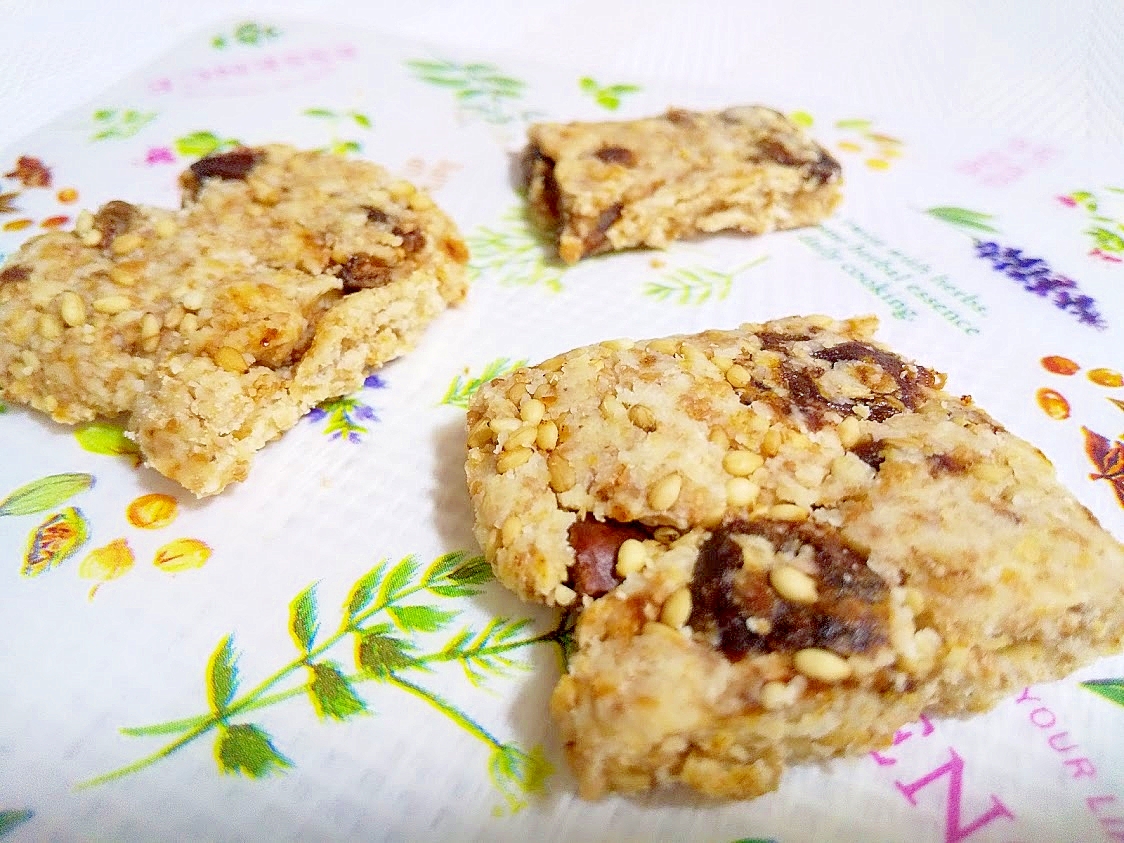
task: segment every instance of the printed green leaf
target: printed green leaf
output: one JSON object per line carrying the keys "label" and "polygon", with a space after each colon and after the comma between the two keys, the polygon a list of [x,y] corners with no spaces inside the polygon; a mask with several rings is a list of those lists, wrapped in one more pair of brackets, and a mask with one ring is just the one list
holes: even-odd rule
{"label": "printed green leaf", "polygon": [[455,551],[438,556],[423,572],[420,579],[421,584],[428,586],[432,583],[444,580],[450,576],[462,563],[467,554],[463,551]]}
{"label": "printed green leaf", "polygon": [[210,658],[207,671],[208,693],[208,701],[212,711],[217,716],[221,716],[237,691],[238,683],[237,655],[233,647],[233,635],[228,635],[220,643]]}
{"label": "printed green leaf", "polygon": [[199,158],[207,156],[213,153],[223,145],[223,141],[214,133],[207,131],[197,131],[176,139],[173,144],[176,151],[181,155],[188,157]]}
{"label": "printed green leaf", "polygon": [[476,555],[460,565],[449,574],[449,578],[461,584],[468,585],[483,584],[493,579],[493,570],[482,555]]}
{"label": "printed green leaf", "polygon": [[450,384],[440,403],[467,409],[469,403],[480,387],[492,380],[526,365],[526,359],[513,361],[508,358],[497,358],[487,364],[478,376],[470,377],[463,375],[457,375]]}
{"label": "printed green leaf", "polygon": [[529,664],[524,660],[506,654],[514,649],[506,646],[529,625],[528,619],[514,620],[503,618],[495,618],[480,632],[475,634],[469,629],[464,629],[448,642],[442,653],[443,658],[460,662],[470,683],[478,687],[482,686],[488,678],[508,676],[516,672],[528,669]]}
{"label": "printed green leaf", "polygon": [[872,124],[871,120],[865,119],[842,119],[835,122],[835,127],[841,129],[853,129],[861,131],[869,130]]}
{"label": "printed green leaf", "polygon": [[952,206],[939,206],[927,209],[927,213],[937,219],[965,228],[979,231],[994,232],[998,230],[987,223],[994,219],[993,215]]}
{"label": "printed green leaf", "polygon": [[464,553],[447,554],[439,560],[452,565],[447,572],[442,572],[440,580],[437,576],[424,578],[428,589],[431,593],[447,598],[472,596],[480,593],[480,589],[475,587],[491,581],[493,577],[492,569],[482,556],[474,556],[463,562]]}
{"label": "printed green leaf", "polygon": [[1124,252],[1124,238],[1117,234],[1101,226],[1093,226],[1085,232],[1092,237],[1096,246],[1104,251],[1117,253]]}
{"label": "printed green leaf", "polygon": [[310,665],[312,680],[308,687],[309,696],[320,719],[332,719],[341,721],[355,715],[367,712],[367,705],[357,694],[336,663],[328,661]]}
{"label": "printed green leaf", "polygon": [[258,726],[250,724],[239,724],[220,728],[216,739],[215,756],[221,771],[226,774],[244,775],[254,779],[265,777],[277,771],[282,771],[292,766],[292,762],[278,752],[273,743],[271,736]]}
{"label": "printed green leaf", "polygon": [[347,155],[353,153],[359,153],[362,149],[362,145],[358,141],[350,140],[344,141],[336,141],[331,144],[329,148],[329,152],[336,155]]}
{"label": "printed green leaf", "polygon": [[381,630],[371,630],[357,634],[357,642],[355,655],[357,667],[361,670],[376,677],[384,677],[396,671],[410,666],[415,662],[411,654],[412,646],[409,642],[386,634]]}
{"label": "printed green leaf", "polygon": [[415,575],[419,567],[415,557],[411,555],[401,560],[389,573],[383,582],[378,595],[378,603],[383,606],[388,605],[400,596],[402,592]]}
{"label": "printed green leaf", "polygon": [[463,112],[476,115],[487,122],[495,124],[508,123],[520,116],[510,110],[509,105],[521,96],[524,85],[522,81],[503,74],[494,65],[479,63],[461,64],[448,61],[434,61],[410,60],[405,63],[424,82],[452,90]]}
{"label": "printed green leaf", "polygon": [[275,27],[262,25],[252,22],[239,24],[234,31],[234,38],[242,44],[254,46],[262,44],[265,40],[276,38],[281,33]]}
{"label": "printed green leaf", "polygon": [[16,489],[0,502],[0,516],[15,516],[39,513],[57,506],[77,494],[93,487],[95,480],[93,475],[82,473],[63,473],[40,478]]}
{"label": "printed green leaf", "polygon": [[13,831],[17,827],[27,822],[34,816],[34,812],[30,810],[5,810],[0,812],[0,837]]}
{"label": "printed green leaf", "polygon": [[466,239],[471,255],[469,268],[474,279],[485,274],[496,276],[502,286],[542,286],[551,292],[562,292],[562,278],[568,267],[555,258],[555,247],[552,235],[544,229],[531,223],[523,207],[515,206],[504,213],[497,228],[482,226]]}
{"label": "printed green leaf", "polygon": [[80,446],[88,452],[104,455],[127,457],[136,467],[141,461],[139,447],[136,442],[126,436],[122,425],[104,422],[90,422],[80,425],[75,431],[74,436]]}
{"label": "printed green leaf", "polygon": [[305,109],[302,113],[307,116],[326,118],[331,118],[336,116],[334,111],[328,109],[314,107]]}
{"label": "printed green leaf", "polygon": [[89,522],[80,509],[71,507],[51,515],[31,533],[20,574],[26,577],[35,577],[46,571],[56,567],[76,553],[85,543],[89,536]]}
{"label": "printed green leaf", "polygon": [[742,838],[738,840],[732,842],[734,843],[777,843],[777,841],[771,838]]}
{"label": "printed green leaf", "polygon": [[[307,587],[290,602],[289,630],[302,652],[251,690],[239,691],[238,653],[231,635],[222,640],[210,657],[206,673],[207,710],[192,717],[120,730],[131,737],[176,736],[172,741],[134,762],[79,783],[79,789],[94,787],[131,775],[155,764],[182,747],[216,731],[215,756],[220,772],[259,778],[292,766],[292,762],[277,750],[270,735],[257,725],[231,723],[239,715],[307,696],[322,721],[341,721],[370,712],[356,688],[363,681],[377,681],[424,701],[472,737],[490,747],[489,772],[513,812],[525,804],[527,794],[540,790],[550,770],[540,749],[527,753],[502,741],[443,696],[409,680],[408,676],[425,676],[438,663],[460,662],[473,684],[530,666],[515,653],[541,643],[562,644],[563,627],[537,635],[524,633],[531,621],[497,618],[478,633],[466,628],[452,635],[443,649],[420,649],[419,641],[449,625],[458,613],[424,605],[402,605],[406,597],[428,589],[464,589],[455,594],[472,594],[475,586],[490,579],[492,573],[481,556],[459,551],[442,555],[427,565],[419,580],[419,562],[411,555],[393,565],[383,560],[353,585],[344,606],[346,617],[332,635],[319,632],[314,586]],[[357,672],[346,675],[338,663],[325,655],[351,638]],[[293,681],[309,672],[304,682]]]}
{"label": "printed green leaf", "polygon": [[497,747],[493,752],[489,762],[489,773],[493,782],[507,800],[509,809],[515,813],[527,805],[526,795],[544,792],[547,778],[553,773],[553,768],[546,759],[545,754],[540,746],[534,747],[529,754],[512,744],[505,744]]}
{"label": "printed green leaf", "polygon": [[318,630],[317,609],[315,590],[316,584],[309,586],[296,597],[290,604],[290,631],[295,643],[305,654],[310,651]]}
{"label": "printed green leaf", "polygon": [[406,632],[435,632],[443,628],[457,616],[458,612],[441,610],[433,607],[417,605],[392,606],[387,609],[388,613],[399,628]]}
{"label": "printed green leaf", "polygon": [[346,621],[351,621],[370,604],[374,591],[382,581],[387,563],[385,559],[361,577],[352,588],[346,604]]}
{"label": "printed green leaf", "polygon": [[115,114],[115,111],[107,109],[101,109],[94,112],[93,117],[94,120],[100,122],[104,122],[112,119]]}
{"label": "printed green leaf", "polygon": [[640,90],[640,86],[624,83],[601,86],[592,77],[582,77],[579,81],[579,86],[582,91],[592,96],[597,104],[608,110],[614,110],[619,107],[622,95],[636,92]]}
{"label": "printed green leaf", "polygon": [[680,305],[701,305],[712,299],[723,300],[731,293],[734,278],[743,272],[766,261],[768,256],[762,256],[727,273],[698,266],[694,269],[680,268],[663,274],[659,280],[646,282],[642,290],[644,294],[659,301],[673,301]]}
{"label": "printed green leaf", "polygon": [[812,115],[806,111],[799,110],[793,112],[788,115],[790,120],[800,126],[806,128],[811,128],[814,124],[814,119]]}
{"label": "printed green leaf", "polygon": [[1118,679],[1089,680],[1081,683],[1083,687],[1121,706],[1124,706],[1124,678]]}
{"label": "printed green leaf", "polygon": [[365,129],[369,129],[372,128],[372,121],[367,115],[359,112],[351,112],[350,115],[356,124]]}

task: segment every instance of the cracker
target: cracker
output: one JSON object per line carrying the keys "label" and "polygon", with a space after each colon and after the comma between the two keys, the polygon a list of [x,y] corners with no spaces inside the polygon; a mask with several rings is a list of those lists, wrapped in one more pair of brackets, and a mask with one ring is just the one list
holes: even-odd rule
{"label": "cracker", "polygon": [[1049,460],[971,402],[943,391],[943,375],[904,359],[873,340],[876,320],[806,317],[642,342],[617,341],[578,349],[484,385],[469,408],[467,472],[478,538],[499,579],[528,600],[578,611],[575,651],[552,696],[551,710],[585,797],[683,783],[712,796],[747,799],[775,788],[786,765],[884,748],[898,728],[924,714],[954,716],[983,711],[1022,685],[1058,678],[1100,655],[1124,650],[1124,549],[1058,481]]}
{"label": "cracker", "polygon": [[253,454],[321,401],[357,390],[370,370],[408,350],[439,311],[465,297],[467,251],[452,221],[424,194],[369,162],[274,145],[233,151],[197,161],[183,176],[184,206],[179,212],[115,201],[79,217],[74,232],[53,232],[31,239],[0,269],[0,382],[7,400],[40,409],[65,424],[103,417],[122,417],[147,464],[201,496],[217,494],[231,481],[245,479]]}
{"label": "cracker", "polygon": [[724,231],[756,234],[814,224],[828,216],[840,200],[841,168],[834,158],[783,115],[765,107],[747,106],[707,112],[672,109],[662,116],[626,121],[532,124],[526,153],[528,198],[532,214],[544,228],[557,232],[559,257],[570,265],[589,255],[644,246],[662,248],[678,238]]}

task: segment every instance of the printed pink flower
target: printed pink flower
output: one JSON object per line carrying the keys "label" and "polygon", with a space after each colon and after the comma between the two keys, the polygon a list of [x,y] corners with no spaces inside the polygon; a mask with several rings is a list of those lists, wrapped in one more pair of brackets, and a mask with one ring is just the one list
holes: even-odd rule
{"label": "printed pink flower", "polygon": [[153,147],[148,150],[145,159],[146,164],[153,165],[162,164],[175,163],[175,156],[171,150],[167,147]]}
{"label": "printed pink flower", "polygon": [[1064,205],[1068,207],[1076,207],[1077,203],[1073,197],[1066,195],[1061,195],[1056,197],[1059,202]]}
{"label": "printed pink flower", "polygon": [[1099,248],[1095,248],[1089,252],[1090,256],[1096,257],[1108,262],[1116,263],[1120,263],[1124,262],[1124,258],[1114,255],[1108,253]]}

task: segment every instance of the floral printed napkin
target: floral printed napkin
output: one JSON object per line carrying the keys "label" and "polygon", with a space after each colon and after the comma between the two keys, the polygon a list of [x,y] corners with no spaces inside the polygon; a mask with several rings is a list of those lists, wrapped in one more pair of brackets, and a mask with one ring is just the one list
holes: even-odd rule
{"label": "floral printed napkin", "polygon": [[196,157],[245,143],[280,141],[373,159],[430,190],[459,223],[472,251],[470,300],[435,321],[416,351],[372,374],[360,392],[327,402],[260,454],[247,481],[203,503],[138,464],[135,447],[111,420],[68,429],[13,405],[0,414],[0,546],[5,684],[0,710],[0,835],[18,839],[278,839],[939,841],[1124,840],[1124,656],[1105,660],[1060,683],[1026,688],[989,714],[963,721],[923,721],[900,731],[887,751],[790,772],[779,791],[746,804],[714,805],[677,794],[587,803],[577,798],[545,711],[571,632],[554,614],[522,604],[493,582],[474,542],[463,474],[464,410],[475,389],[494,376],[584,343],[620,336],[648,337],[810,312],[880,315],[883,341],[950,374],[949,382],[1048,453],[1072,491],[1118,536],[1124,536],[1124,183],[1121,151],[1074,148],[1045,138],[967,133],[893,114],[855,114],[844,100],[768,102],[804,125],[842,161],[847,180],[845,205],[823,226],[757,238],[718,237],[561,266],[526,219],[512,169],[529,121],[643,116],[673,105],[703,107],[756,102],[751,81],[708,92],[548,69],[492,55],[465,55],[342,29],[257,20],[205,32],[101,97],[0,154],[0,253],[12,253],[28,235],[72,225],[78,210],[115,198],[173,206],[176,174]]}

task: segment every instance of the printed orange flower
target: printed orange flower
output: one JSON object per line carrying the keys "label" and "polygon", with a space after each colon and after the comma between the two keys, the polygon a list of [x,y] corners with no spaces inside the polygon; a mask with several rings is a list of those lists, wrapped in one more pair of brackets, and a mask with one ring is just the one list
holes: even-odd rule
{"label": "printed orange flower", "polygon": [[1124,385],[1124,377],[1120,372],[1107,368],[1096,368],[1088,371],[1087,376],[1090,381],[1100,386],[1111,388],[1117,388]]}
{"label": "printed orange flower", "polygon": [[157,550],[154,560],[154,565],[159,569],[168,573],[176,573],[202,567],[208,560],[212,553],[211,548],[205,543],[199,540],[190,538],[181,538],[167,544]]}
{"label": "printed orange flower", "polygon": [[140,496],[133,500],[126,508],[126,516],[130,524],[141,529],[160,529],[168,526],[174,521],[178,514],[178,505],[175,498],[165,494],[152,493]]}
{"label": "printed orange flower", "polygon": [[1063,356],[1052,355],[1041,358],[1041,365],[1048,371],[1055,374],[1067,376],[1075,374],[1080,369],[1080,365],[1074,361]]}
{"label": "printed orange flower", "polygon": [[1060,393],[1055,390],[1047,388],[1040,388],[1036,394],[1037,404],[1051,418],[1058,420],[1067,419],[1070,415],[1070,406],[1068,400]]}
{"label": "printed orange flower", "polygon": [[92,550],[80,564],[78,572],[80,577],[97,581],[88,593],[91,601],[102,584],[122,576],[134,567],[135,556],[126,539],[119,538],[102,547]]}

